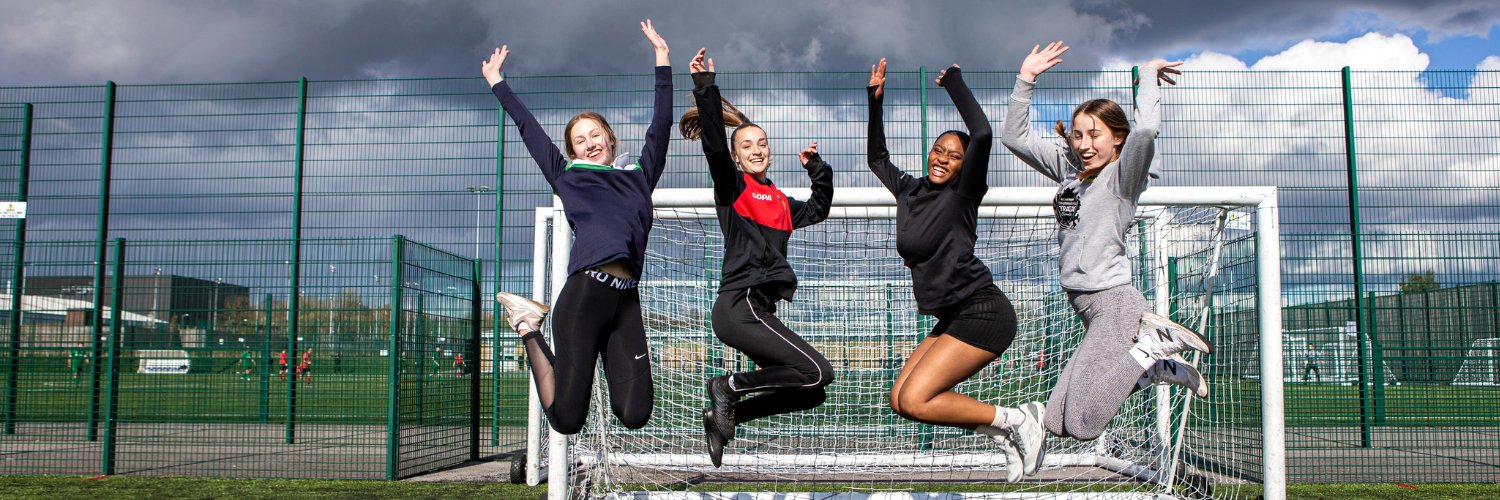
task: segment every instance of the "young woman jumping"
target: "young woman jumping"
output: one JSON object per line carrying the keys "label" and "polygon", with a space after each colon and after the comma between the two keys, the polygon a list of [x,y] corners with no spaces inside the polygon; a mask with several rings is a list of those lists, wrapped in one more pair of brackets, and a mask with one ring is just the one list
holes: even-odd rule
{"label": "young woman jumping", "polygon": [[[788,242],[793,230],[822,222],[829,215],[834,188],[832,169],[818,154],[816,141],[798,154],[811,182],[812,195],[806,202],[787,198],[766,175],[773,160],[766,132],[721,98],[712,59],[705,59],[706,49],[701,49],[690,63],[696,107],[682,116],[680,128],[684,138],[701,139],[713,186],[716,213],[725,244],[720,291],[711,311],[714,334],[726,345],[744,353],[757,364],[756,370],[715,377],[707,381],[708,408],[703,410],[705,437],[713,466],[721,466],[723,447],[734,438],[736,425],[763,417],[814,408],[826,400],[825,387],[833,381],[833,369],[825,357],[775,317],[777,301],[792,300],[798,281],[786,258]],[[725,126],[736,127],[731,136],[726,139]],[[740,402],[740,397],[753,393],[761,394]]]}
{"label": "young woman jumping", "polygon": [[654,398],[648,346],[644,331],[637,282],[642,270],[648,234],[653,222],[652,193],[663,172],[672,119],[672,86],[668,47],[648,19],[639,25],[655,51],[655,90],[653,112],[639,161],[617,153],[618,138],[602,116],[588,111],[571,118],[564,131],[568,146],[566,159],[502,77],[501,67],[510,51],[505,45],[497,49],[483,65],[483,73],[506,112],[516,124],[525,144],[547,181],[566,206],[566,216],[575,233],[567,279],[556,302],[553,329],[555,349],[549,348],[539,330],[549,307],[511,293],[497,293],[497,299],[508,311],[511,325],[521,334],[542,405],[552,428],[563,434],[576,434],[585,423],[597,359],[602,358],[613,412],[627,429],[644,428],[652,412]]}
{"label": "young woman jumping", "polygon": [[1009,103],[1001,142],[1022,161],[1059,185],[1054,204],[1060,248],[1060,282],[1087,331],[1066,365],[1051,394],[1045,411],[1045,426],[1051,434],[1085,440],[1097,439],[1131,393],[1156,383],[1171,383],[1187,387],[1200,397],[1207,397],[1208,387],[1201,374],[1175,354],[1190,349],[1211,353],[1211,346],[1197,333],[1151,312],[1141,292],[1132,285],[1130,261],[1125,252],[1124,233],[1133,221],[1138,201],[1149,180],[1148,173],[1160,124],[1160,91],[1158,80],[1171,84],[1181,62],[1152,61],[1144,66],[1136,100],[1136,121],[1133,128],[1119,104],[1104,98],[1080,104],[1073,113],[1071,131],[1059,120],[1054,130],[1068,142],[1068,148],[1041,139],[1031,132],[1029,109],[1037,76],[1061,62],[1059,56],[1069,49],[1060,40],[1042,48],[1037,45],[1023,61]]}
{"label": "young woman jumping", "polygon": [[955,130],[938,135],[927,155],[927,176],[918,178],[904,172],[890,162],[883,129],[882,104],[887,62],[883,59],[872,67],[869,85],[868,164],[872,171],[897,200],[897,249],[911,273],[919,313],[934,316],[938,323],[907,359],[892,388],[889,403],[897,414],[915,421],[975,430],[994,438],[1008,457],[1008,480],[1013,482],[1037,469],[1044,453],[1043,407],[1036,401],[1014,408],[996,407],[952,390],[995,360],[1014,342],[1018,317],[1006,295],[995,285],[989,268],[974,254],[978,209],[988,189],[986,177],[993,132],[982,109],[964,82],[957,64],[941,72],[935,83],[946,89],[971,135]]}

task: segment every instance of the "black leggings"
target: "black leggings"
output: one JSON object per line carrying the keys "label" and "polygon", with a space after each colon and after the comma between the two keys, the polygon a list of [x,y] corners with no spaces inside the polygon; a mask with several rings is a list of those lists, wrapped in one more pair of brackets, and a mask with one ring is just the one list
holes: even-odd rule
{"label": "black leggings", "polygon": [[[573,274],[567,280],[551,312],[555,353],[548,348],[540,334],[532,333],[523,337],[546,414],[553,429],[564,434],[576,434],[585,425],[592,390],[596,361],[602,355],[612,410],[626,428],[637,429],[646,426],[652,412],[654,400],[649,351],[643,326],[639,296],[635,280],[621,279],[595,269],[586,269]],[[543,380],[550,371],[552,380]]]}
{"label": "black leggings", "polygon": [[737,394],[767,391],[762,395],[735,403],[735,421],[741,423],[772,415],[810,409],[822,404],[826,398],[824,387],[834,381],[833,369],[825,357],[775,317],[775,300],[753,289],[720,292],[712,310],[712,323],[715,335],[725,344],[746,354],[760,369],[731,375],[731,385]]}

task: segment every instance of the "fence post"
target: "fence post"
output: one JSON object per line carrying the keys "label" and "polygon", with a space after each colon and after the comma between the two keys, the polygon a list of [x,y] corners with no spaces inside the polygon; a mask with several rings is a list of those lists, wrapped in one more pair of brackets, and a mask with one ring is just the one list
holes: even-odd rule
{"label": "fence post", "polygon": [[[504,283],[502,242],[504,222],[504,169],[505,147],[505,112],[502,104],[497,109],[497,120],[495,197],[494,260],[495,291],[502,291]],[[501,382],[500,371],[502,347],[500,331],[502,323],[497,310],[492,316],[491,361],[491,446],[499,446],[500,421],[501,417]],[[482,324],[482,314],[485,302],[479,302],[478,312],[475,321]],[[482,370],[475,369],[476,380],[482,374]],[[479,295],[483,298],[483,287],[481,282]],[[476,360],[482,367],[482,360]],[[533,246],[541,243],[533,241]]]}
{"label": "fence post", "polygon": [[390,331],[388,363],[387,448],[386,458],[387,462],[386,480],[398,480],[399,470],[400,421],[399,404],[401,373],[404,364],[400,341],[403,328],[404,248],[404,239],[400,234],[392,238],[392,262],[389,323]]}
{"label": "fence post", "polygon": [[302,226],[304,183],[305,133],[307,94],[308,83],[306,77],[300,77],[298,85],[298,101],[294,169],[293,226],[292,231],[293,241],[289,272],[288,319],[287,342],[288,346],[287,409],[285,440],[287,444],[295,443],[297,393],[296,372],[291,368],[296,361],[299,347],[297,339],[299,334],[300,284],[300,273],[302,238]]}
{"label": "fence post", "polygon": [[1352,98],[1351,70],[1346,66],[1341,69],[1342,102],[1345,141],[1346,168],[1349,200],[1351,251],[1354,290],[1352,304],[1355,309],[1354,318],[1358,335],[1356,341],[1359,377],[1358,383],[1360,400],[1361,446],[1365,448],[1371,447],[1372,416],[1367,355],[1364,341],[1369,335],[1366,313],[1360,225],[1358,191],[1358,176]]}
{"label": "fence post", "polygon": [[[928,103],[927,72],[924,65],[919,68],[919,87],[920,109],[920,134],[921,140],[920,147],[924,148],[928,147],[928,113],[927,115]],[[926,162],[924,159],[922,170],[924,175],[928,174]]]}
{"label": "fence post", "polygon": [[123,321],[124,269],[126,242],[125,238],[117,238],[114,255],[108,356],[107,383],[104,438],[102,446],[104,455],[103,460],[102,475],[115,475],[116,449],[116,435],[118,415],[119,357],[122,346],[121,327]]}
{"label": "fence post", "polygon": [[[417,376],[415,384],[416,394],[416,401],[414,406],[416,414],[416,425],[423,425],[425,416],[424,395],[427,378],[434,374],[427,373],[426,368],[428,362],[427,355],[438,356],[434,353],[428,353],[426,341],[424,315],[424,302],[425,294],[419,293],[416,295],[415,314],[413,320],[412,340],[416,357],[416,370]],[[433,357],[432,361],[437,363],[437,358]]]}
{"label": "fence post", "polygon": [[1385,387],[1386,381],[1385,372],[1386,364],[1383,353],[1383,346],[1378,339],[1380,334],[1378,313],[1381,308],[1373,292],[1369,292],[1367,299],[1368,306],[1370,310],[1369,333],[1371,358],[1372,392],[1372,400],[1374,407],[1374,420],[1376,425],[1383,425],[1385,421]]}
{"label": "fence post", "polygon": [[90,375],[90,405],[87,438],[90,442],[98,440],[98,426],[100,406],[100,369],[99,364],[101,345],[104,274],[106,262],[111,169],[112,165],[112,141],[115,107],[116,85],[110,80],[105,87],[105,105],[103,121],[100,168],[95,260],[92,296],[92,311]]}
{"label": "fence post", "polygon": [[269,422],[269,398],[270,382],[269,377],[272,367],[271,341],[272,335],[272,294],[266,294],[263,305],[264,317],[263,321],[264,335],[261,343],[262,347],[262,360],[260,372],[259,409],[259,422],[264,423]]}
{"label": "fence post", "polygon": [[[22,287],[24,280],[26,219],[22,218],[18,220],[13,243],[13,252],[15,263],[12,273],[10,296],[12,312],[9,317],[9,340],[6,353],[8,375],[6,384],[4,434],[9,435],[15,434],[15,423],[17,418],[19,363],[22,321],[24,308],[24,291]],[[32,130],[32,104],[23,104],[22,129],[19,163],[17,201],[23,203],[27,202],[28,192],[30,153]]]}
{"label": "fence post", "polygon": [[469,360],[476,365],[471,369],[467,362],[460,369],[459,376],[469,375],[470,391],[470,441],[469,445],[470,451],[469,460],[479,460],[481,387],[480,378],[482,361],[480,357],[483,305],[481,301],[482,293],[483,259],[473,260],[471,304],[470,340],[468,346]]}

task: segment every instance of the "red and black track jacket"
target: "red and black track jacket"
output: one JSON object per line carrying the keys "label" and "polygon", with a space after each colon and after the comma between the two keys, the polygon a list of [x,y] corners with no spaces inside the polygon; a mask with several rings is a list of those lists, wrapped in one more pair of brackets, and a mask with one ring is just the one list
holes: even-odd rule
{"label": "red and black track jacket", "polygon": [[833,176],[831,167],[816,154],[804,165],[811,182],[812,196],[805,202],[787,198],[769,179],[761,181],[739,170],[731,157],[723,120],[719,89],[714,82],[715,73],[693,73],[695,87],[693,93],[700,114],[703,149],[714,185],[716,211],[725,244],[720,293],[755,287],[790,301],[796,289],[797,279],[786,257],[788,241],[793,229],[817,224],[828,217],[833,195]]}

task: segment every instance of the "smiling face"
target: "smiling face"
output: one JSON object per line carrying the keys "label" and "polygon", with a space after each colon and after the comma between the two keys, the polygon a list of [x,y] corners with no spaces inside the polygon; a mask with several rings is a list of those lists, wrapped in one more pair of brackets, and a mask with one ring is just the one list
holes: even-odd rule
{"label": "smiling face", "polygon": [[1101,168],[1116,160],[1124,140],[1124,136],[1118,136],[1096,115],[1085,113],[1080,113],[1074,116],[1072,130],[1069,137],[1069,143],[1075,154],[1083,161],[1085,170]]}
{"label": "smiling face", "polygon": [[957,134],[951,133],[945,133],[937,138],[927,156],[928,176],[929,181],[936,185],[943,185],[956,177],[961,169],[965,154],[962,142]]}
{"label": "smiling face", "polygon": [[566,133],[569,144],[569,153],[572,158],[607,166],[613,162],[615,155],[614,150],[617,141],[612,130],[602,118],[594,113],[583,113],[573,118],[567,126]]}
{"label": "smiling face", "polygon": [[731,138],[731,156],[741,170],[758,178],[763,178],[770,165],[771,157],[771,152],[766,134],[759,126],[747,125],[736,130]]}

